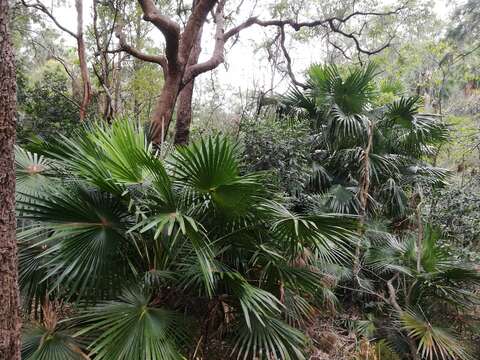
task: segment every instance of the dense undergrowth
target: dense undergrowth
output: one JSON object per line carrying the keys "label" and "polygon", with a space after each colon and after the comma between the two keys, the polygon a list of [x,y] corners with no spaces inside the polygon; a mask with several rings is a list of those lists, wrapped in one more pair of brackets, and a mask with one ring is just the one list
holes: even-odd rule
{"label": "dense undergrowth", "polygon": [[24,359],[214,359],[218,358],[265,359],[350,358],[367,359],[474,359],[479,354],[473,346],[477,332],[479,270],[467,262],[468,258],[447,246],[458,233],[440,213],[450,206],[443,201],[429,202],[449,182],[449,172],[430,164],[439,146],[449,140],[448,129],[438,116],[420,114],[419,97],[398,97],[387,103],[380,100],[374,65],[342,72],[335,67],[312,66],[307,89],[282,96],[267,117],[251,120],[238,141],[221,136],[199,138],[189,146],[153,148],[141,126],[128,119],[88,126],[67,138],[35,142],[17,150],[17,194],[20,248],[20,279],[25,315],[31,320],[24,330]]}

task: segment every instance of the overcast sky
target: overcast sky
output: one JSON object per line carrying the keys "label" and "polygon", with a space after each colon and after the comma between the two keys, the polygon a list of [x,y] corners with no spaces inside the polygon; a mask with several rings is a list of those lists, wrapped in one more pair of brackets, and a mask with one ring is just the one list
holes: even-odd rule
{"label": "overcast sky", "polygon": [[[282,90],[288,86],[288,78],[281,82],[282,77],[280,73],[273,77],[263,52],[253,52],[253,45],[258,38],[263,38],[264,33],[271,30],[256,27],[252,27],[243,31],[238,42],[234,47],[228,50],[225,64],[220,66],[215,73],[215,82],[217,86],[231,94],[239,89],[243,91],[254,86],[266,89],[270,88],[273,80],[273,85],[278,89]],[[307,65],[322,59],[322,48],[314,43],[306,45],[296,45],[295,51],[291,53],[295,71],[300,78]],[[65,6],[55,7],[55,14],[63,25],[73,30],[76,26],[76,16],[74,6],[74,0],[66,0]],[[435,0],[435,11],[439,18],[447,19],[453,7],[454,1],[442,0]],[[213,36],[209,36],[207,29],[204,39],[202,58],[209,56]],[[91,1],[84,1],[84,19],[86,25],[91,24]],[[154,41],[159,44],[163,36],[154,29],[150,35]],[[204,74],[199,80],[198,85],[204,84],[211,81],[212,74]],[[75,45],[70,37],[64,37],[67,44]],[[265,11],[260,7],[255,14],[256,15]],[[388,0],[383,0],[386,5],[392,3]],[[240,17],[248,17],[248,14],[240,14]],[[249,6],[247,11],[251,11]]]}

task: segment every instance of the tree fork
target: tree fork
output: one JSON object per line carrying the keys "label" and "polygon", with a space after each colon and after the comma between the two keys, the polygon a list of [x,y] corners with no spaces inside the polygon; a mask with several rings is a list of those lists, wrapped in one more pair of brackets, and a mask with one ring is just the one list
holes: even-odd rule
{"label": "tree fork", "polygon": [[[358,52],[362,54],[371,55],[381,52],[390,45],[391,39],[385,44],[371,51],[362,47],[355,32],[344,32],[341,27],[352,19],[394,15],[406,7],[403,5],[391,11],[381,12],[370,12],[354,11],[343,17],[336,16],[310,21],[299,21],[292,19],[281,19],[262,20],[254,16],[225,32],[225,24],[224,7],[227,0],[197,0],[193,3],[192,10],[183,30],[178,23],[160,11],[153,0],[137,0],[143,12],[143,19],[151,23],[162,33],[165,39],[165,53],[160,55],[152,55],[141,52],[126,43],[125,36],[119,28],[115,31],[120,43],[119,48],[109,52],[124,51],[142,60],[158,64],[162,66],[165,78],[165,83],[159,97],[154,111],[151,117],[151,131],[152,141],[157,144],[162,143],[168,132],[176,102],[182,89],[192,83],[196,76],[214,69],[224,62],[225,43],[231,38],[236,36],[243,30],[255,25],[262,27],[278,27],[282,33],[284,42],[284,33],[285,27],[290,27],[296,31],[305,28],[323,27],[329,31],[340,35],[353,41]],[[199,33],[203,28],[208,16],[215,9],[213,16],[216,27],[214,49],[210,59],[200,63],[188,64],[191,54]],[[186,100],[190,90],[187,89],[182,97]],[[286,52],[287,62],[292,61]],[[186,121],[179,126],[187,125]]]}

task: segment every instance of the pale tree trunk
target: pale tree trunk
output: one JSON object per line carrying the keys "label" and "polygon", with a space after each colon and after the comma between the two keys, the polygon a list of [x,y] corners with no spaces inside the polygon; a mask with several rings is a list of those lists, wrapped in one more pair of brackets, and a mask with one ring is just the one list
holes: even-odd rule
{"label": "pale tree trunk", "polygon": [[[111,39],[108,35],[106,36],[98,31],[98,10],[99,0],[93,0],[93,30],[96,46],[96,50],[98,54],[100,62],[100,73],[93,64],[93,69],[104,91],[103,95],[99,100],[99,110],[101,111],[103,119],[110,123],[114,117],[114,111],[111,86],[111,72],[107,50]],[[111,25],[115,27],[115,24]]]}
{"label": "pale tree trunk", "polygon": [[123,62],[122,55],[120,52],[118,55],[118,59],[115,66],[113,68],[112,75],[113,81],[114,87],[113,85],[114,90],[113,95],[113,105],[114,113],[117,114],[122,111],[121,104],[121,86],[122,80]]}
{"label": "pale tree trunk", "polygon": [[91,86],[88,69],[86,58],[86,54],[85,45],[83,34],[83,0],[75,0],[75,5],[77,13],[77,33],[76,37],[77,45],[77,49],[79,60],[82,81],[83,87],[82,99],[80,109],[80,121],[84,121],[88,110],[88,106],[91,100]]}
{"label": "pale tree trunk", "polygon": [[423,194],[422,189],[420,184],[417,184],[416,194],[414,194],[413,198],[417,223],[417,229],[416,250],[417,254],[416,255],[417,271],[419,274],[422,270],[423,243],[424,234],[424,230],[421,213],[421,209],[423,198]]}
{"label": "pale tree trunk", "polygon": [[[177,106],[176,123],[175,138],[174,143],[181,145],[188,144],[189,140],[191,121],[192,123],[192,103],[195,78],[193,78],[181,91],[178,97]],[[196,65],[198,62],[201,51],[201,40],[203,31],[200,29],[197,39],[191,52],[189,57],[188,66]]]}
{"label": "pale tree trunk", "polygon": [[8,0],[0,0],[0,360],[20,360],[20,326],[18,281],[17,258],[15,204],[15,178],[14,159],[15,127],[16,93],[15,68],[13,50],[9,35]]}

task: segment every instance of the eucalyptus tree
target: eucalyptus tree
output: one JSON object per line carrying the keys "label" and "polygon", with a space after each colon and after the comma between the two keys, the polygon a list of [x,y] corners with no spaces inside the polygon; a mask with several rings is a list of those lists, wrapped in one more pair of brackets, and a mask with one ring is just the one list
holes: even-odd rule
{"label": "eucalyptus tree", "polygon": [[[290,28],[297,32],[303,29],[319,27],[326,31],[336,33],[354,42],[357,50],[363,53],[374,54],[384,49],[388,43],[372,50],[364,48],[358,39],[354,30],[345,29],[346,25],[357,20],[362,23],[367,21],[369,17],[396,15],[404,6],[386,12],[350,9],[331,14],[318,19],[310,19],[300,20],[299,16],[292,18],[282,18],[263,20],[256,16],[251,16],[233,26],[228,29],[226,19],[235,16],[244,5],[242,1],[236,9],[234,3],[223,0],[202,0],[194,1],[191,7],[182,10],[187,14],[183,27],[174,18],[169,16],[151,0],[140,0],[139,4],[142,8],[144,20],[150,22],[163,34],[165,41],[165,54],[148,54],[140,51],[129,44],[119,26],[116,33],[119,40],[120,49],[139,59],[152,62],[160,65],[164,73],[165,83],[152,116],[152,137],[155,143],[161,143],[168,132],[177,99],[181,90],[190,83],[199,75],[214,69],[224,62],[225,45],[242,31],[252,26],[269,27],[277,29],[280,35],[280,39],[291,74],[291,60],[285,45],[286,29]],[[214,38],[214,47],[209,59],[199,63],[191,61],[191,54],[209,17],[211,13],[215,25]],[[177,121],[177,126],[185,127],[180,117]]]}

